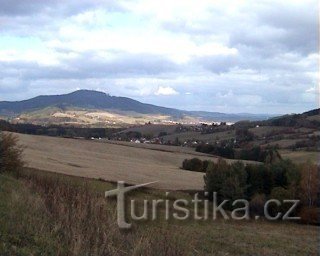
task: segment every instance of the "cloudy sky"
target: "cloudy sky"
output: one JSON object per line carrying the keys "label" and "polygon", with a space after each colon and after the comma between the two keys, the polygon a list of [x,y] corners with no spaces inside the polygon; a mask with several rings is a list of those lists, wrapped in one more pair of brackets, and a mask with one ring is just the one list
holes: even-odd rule
{"label": "cloudy sky", "polygon": [[318,87],[318,21],[319,6],[317,0],[258,0],[209,0],[164,0],[160,1],[146,0],[104,0],[60,0],[0,0],[0,100],[20,100],[43,94],[63,94],[79,89],[91,89],[103,91],[118,96],[126,96],[145,102],[182,109],[226,112],[279,113],[301,112],[317,107],[319,94]]}

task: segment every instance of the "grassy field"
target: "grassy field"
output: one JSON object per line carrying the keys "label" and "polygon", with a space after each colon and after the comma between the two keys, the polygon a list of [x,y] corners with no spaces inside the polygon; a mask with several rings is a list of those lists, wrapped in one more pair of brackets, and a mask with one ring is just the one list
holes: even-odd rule
{"label": "grassy field", "polygon": [[154,184],[155,188],[174,190],[199,190],[203,189],[203,174],[195,172],[183,172],[180,168],[184,159],[188,159],[196,157],[203,160],[208,160],[217,161],[216,157],[196,152],[188,148],[159,145],[141,144],[122,142],[105,142],[86,140],[80,140],[52,137],[17,134],[22,145],[26,146],[24,153],[24,158],[28,167],[49,171],[62,173],[70,175],[114,181],[122,180],[129,184],[137,184],[156,181],[160,181]]}
{"label": "grassy field", "polygon": [[280,152],[283,158],[285,159],[287,158],[292,160],[293,162],[298,163],[305,163],[305,162],[309,161],[313,163],[318,164],[320,160],[320,156],[319,152],[305,151],[296,151],[284,150],[280,150]]}
{"label": "grassy field", "polygon": [[250,133],[251,132],[256,136],[263,137],[261,136],[266,136],[268,133],[273,132],[277,132],[284,131],[288,129],[288,127],[274,126],[260,126],[262,127],[257,127],[249,129]]}
{"label": "grassy field", "polygon": [[283,139],[279,140],[273,141],[272,142],[265,144],[260,145],[264,147],[265,147],[269,145],[270,146],[278,146],[280,148],[288,148],[293,146],[298,142],[303,141],[303,139]]}
{"label": "grassy field", "polygon": [[[319,227],[302,225],[287,222],[247,221],[223,221],[225,220],[167,222],[161,219],[156,222],[135,222],[132,229],[126,232],[119,230],[116,224],[116,211],[115,200],[103,198],[104,191],[114,187],[111,183],[31,170],[25,170],[21,178],[17,179],[7,174],[0,174],[0,255],[7,255],[165,255],[169,256],[178,255],[317,255]],[[134,193],[129,197],[141,200],[148,198],[161,198],[163,191],[145,189]],[[172,195],[172,198],[190,198],[190,195],[179,192]]]}
{"label": "grassy field", "polygon": [[[115,181],[122,180],[130,184],[136,184],[155,181],[160,181],[154,185],[157,188],[176,190],[195,190],[203,188],[203,174],[192,172],[183,172],[180,168],[184,159],[195,157],[193,153],[181,152],[165,152],[162,147],[158,150],[134,147],[126,145],[118,145],[110,143],[101,143],[94,141],[79,140],[38,136],[25,135],[19,134],[19,139],[21,144],[26,146],[24,154],[24,158],[28,166],[34,168],[54,172],[77,176],[101,179],[109,181]],[[217,160],[213,156],[197,155],[200,159],[206,159]]]}

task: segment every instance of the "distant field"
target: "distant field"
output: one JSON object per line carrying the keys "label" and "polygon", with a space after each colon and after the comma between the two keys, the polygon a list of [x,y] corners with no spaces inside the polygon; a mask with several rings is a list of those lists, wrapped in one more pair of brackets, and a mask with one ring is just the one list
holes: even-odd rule
{"label": "distant field", "polygon": [[174,124],[170,124],[166,125],[162,124],[152,124],[148,125],[143,125],[130,128],[126,129],[127,130],[122,131],[122,133],[133,132],[131,131],[139,132],[144,135],[151,135],[155,137],[157,137],[158,136],[160,132],[165,132],[168,134],[174,133],[178,125]]}
{"label": "distant field", "polygon": [[139,143],[130,142],[122,141],[113,141],[109,140],[111,141],[101,141],[101,143],[105,143],[118,145],[122,145],[124,146],[137,148],[146,149],[159,151],[177,153],[184,153],[189,155],[198,157],[199,156],[204,157],[208,157],[208,154],[201,153],[195,151],[195,148],[178,146],[161,145],[157,144]]}
{"label": "distant field", "polygon": [[319,163],[320,161],[320,154],[319,152],[305,151],[294,151],[284,150],[280,150],[280,152],[283,158],[287,158],[297,163],[303,163],[307,161],[311,161],[313,163]]}
{"label": "distant field", "polygon": [[289,129],[288,127],[274,126],[260,126],[262,127],[257,127],[249,129],[249,131],[253,133],[256,136],[263,137],[261,136],[266,136],[268,133],[273,132],[277,132],[284,131]]}
{"label": "distant field", "polygon": [[175,190],[197,190],[203,188],[203,174],[181,170],[180,167],[184,159],[195,157],[195,155],[201,159],[209,159],[215,161],[217,158],[193,152],[179,152],[177,148],[172,147],[173,152],[165,152],[169,147],[160,147],[159,150],[153,149],[139,148],[134,145],[118,145],[110,143],[101,143],[94,141],[79,140],[18,134],[21,144],[26,145],[25,155],[25,159],[29,167],[54,172],[84,177],[99,178],[109,181],[115,181],[122,180],[131,184],[136,184],[145,182],[160,181],[153,186],[156,188]]}
{"label": "distant field", "polygon": [[162,138],[166,141],[170,141],[168,140],[174,141],[177,137],[180,141],[195,140],[201,140],[210,143],[221,140],[226,140],[231,139],[235,137],[235,133],[234,129],[229,131],[218,132],[207,134],[202,134],[199,132],[188,132],[178,133],[170,135],[165,136]]}
{"label": "distant field", "polygon": [[281,140],[272,141],[272,142],[266,144],[262,144],[262,146],[268,146],[266,145],[274,146],[278,145],[281,148],[287,148],[291,146],[293,146],[298,142],[303,141],[303,139],[283,139]]}

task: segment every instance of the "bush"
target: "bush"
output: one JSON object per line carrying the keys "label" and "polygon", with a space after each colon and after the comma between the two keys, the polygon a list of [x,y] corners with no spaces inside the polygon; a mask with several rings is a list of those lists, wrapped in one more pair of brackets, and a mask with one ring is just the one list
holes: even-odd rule
{"label": "bush", "polygon": [[0,133],[0,173],[7,172],[15,174],[17,176],[19,176],[20,171],[23,166],[22,156],[23,148],[18,144],[18,140],[17,136],[14,135],[9,133]]}
{"label": "bush", "polygon": [[263,160],[261,154],[262,156],[262,151],[260,147],[261,146],[254,146],[253,148],[249,149],[244,149],[240,150],[239,155],[239,159],[246,160],[259,161]]}
{"label": "bush", "polygon": [[[276,215],[277,213],[278,212],[282,212],[280,213],[284,214],[290,209],[292,205],[290,204],[283,203],[284,200],[288,200],[297,199],[294,195],[294,191],[290,190],[291,189],[286,189],[282,187],[274,187],[270,195],[270,199],[275,199],[280,201],[281,202],[281,206],[279,206],[279,207],[274,204],[270,204],[270,213],[271,211],[272,215]],[[296,213],[292,212],[294,213],[291,213],[292,216],[296,216]],[[296,209],[295,209],[296,211],[298,210]]]}
{"label": "bush", "polygon": [[320,223],[320,209],[316,207],[302,207],[298,215],[301,219],[300,220],[301,223],[306,224],[319,225]]}
{"label": "bush", "polygon": [[250,132],[248,128],[237,128],[235,132],[236,132],[236,139],[238,142],[239,143],[245,143],[253,140],[254,138],[254,134],[251,132]]}
{"label": "bush", "polygon": [[273,182],[271,172],[267,167],[268,166],[260,164],[262,165],[247,165],[246,167],[247,179],[247,197],[250,198],[255,194],[262,194],[269,195],[271,191],[273,186]]}
{"label": "bush", "polygon": [[250,202],[250,214],[252,215],[256,215],[263,216],[264,214],[264,206],[266,202],[266,196],[263,194],[255,194],[252,198]]}
{"label": "bush", "polygon": [[269,166],[271,172],[273,176],[274,184],[275,187],[280,187],[287,188],[291,185],[296,185],[299,183],[300,177],[300,170],[299,170],[297,165],[296,165],[290,160],[282,160],[277,162],[270,165]]}
{"label": "bush", "polygon": [[[194,171],[199,172],[204,172],[204,164],[200,159],[196,158],[192,158],[194,159],[186,159],[183,161],[182,168],[186,170]],[[207,163],[205,164],[206,166],[207,164]]]}
{"label": "bush", "polygon": [[221,145],[215,145],[205,144],[201,144],[196,147],[196,151],[199,152],[216,155],[222,157],[233,159],[234,157],[234,150],[232,146],[232,145],[227,144]]}

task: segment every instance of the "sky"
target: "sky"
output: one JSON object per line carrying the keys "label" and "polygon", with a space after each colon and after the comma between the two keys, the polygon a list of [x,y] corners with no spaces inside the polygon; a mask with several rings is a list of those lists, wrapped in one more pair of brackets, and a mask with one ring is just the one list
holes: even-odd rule
{"label": "sky", "polygon": [[266,113],[273,114],[298,113],[319,107],[319,5],[317,0],[196,0],[164,0],[160,1],[148,0],[45,0],[0,0],[0,100],[21,100],[40,95],[61,94],[67,93],[80,89],[89,89],[103,91],[111,95],[129,97],[146,103],[188,110],[199,110],[232,113]]}

